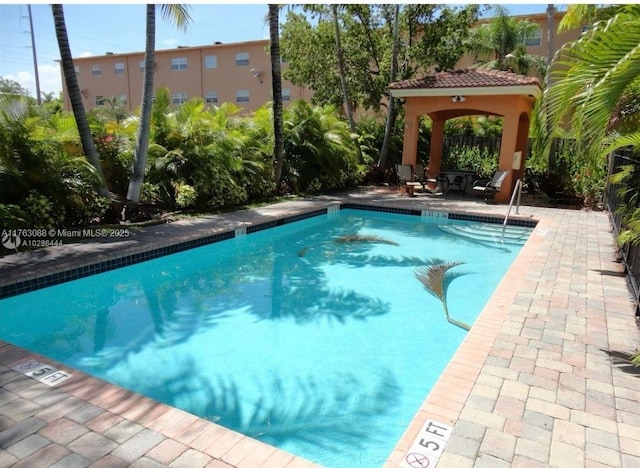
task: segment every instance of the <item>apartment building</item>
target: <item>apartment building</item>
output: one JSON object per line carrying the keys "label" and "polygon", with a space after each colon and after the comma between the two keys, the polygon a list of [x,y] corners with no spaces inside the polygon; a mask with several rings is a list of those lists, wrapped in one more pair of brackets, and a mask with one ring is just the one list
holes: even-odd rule
{"label": "apartment building", "polygon": [[[173,104],[179,105],[194,97],[203,98],[207,104],[218,105],[224,102],[234,102],[246,112],[254,111],[272,99],[271,63],[268,53],[269,40],[252,41],[226,44],[216,42],[210,45],[187,47],[156,51],[155,58],[154,88],[168,87]],[[91,109],[105,104],[105,100],[116,98],[130,111],[139,107],[141,102],[144,65],[144,52],[117,54],[108,52],[104,55],[73,59],[85,109]],[[283,79],[283,98],[284,104],[297,99],[310,99],[312,93]],[[63,92],[66,111],[71,109],[65,81],[63,76]],[[283,69],[287,66],[285,61]]]}

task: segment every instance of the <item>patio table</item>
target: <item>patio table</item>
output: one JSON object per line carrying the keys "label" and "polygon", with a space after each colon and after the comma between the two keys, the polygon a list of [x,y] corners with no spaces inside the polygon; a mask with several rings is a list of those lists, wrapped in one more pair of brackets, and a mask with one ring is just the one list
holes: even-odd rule
{"label": "patio table", "polygon": [[468,170],[454,170],[450,171],[442,172],[441,175],[447,179],[447,191],[453,187],[457,187],[456,189],[463,193],[466,193],[467,188],[472,185],[474,180],[478,177],[477,172]]}

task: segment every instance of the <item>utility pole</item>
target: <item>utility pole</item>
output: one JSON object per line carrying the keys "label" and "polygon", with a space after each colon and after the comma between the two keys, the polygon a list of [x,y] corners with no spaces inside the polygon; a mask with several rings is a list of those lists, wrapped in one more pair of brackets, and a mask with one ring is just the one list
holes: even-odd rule
{"label": "utility pole", "polygon": [[31,6],[30,4],[27,4],[28,10],[30,29],[31,40],[32,46],[31,45],[33,58],[36,90],[36,100],[38,105],[42,104],[41,94],[40,89],[38,68],[37,61],[37,57],[35,39],[34,34],[32,17]]}

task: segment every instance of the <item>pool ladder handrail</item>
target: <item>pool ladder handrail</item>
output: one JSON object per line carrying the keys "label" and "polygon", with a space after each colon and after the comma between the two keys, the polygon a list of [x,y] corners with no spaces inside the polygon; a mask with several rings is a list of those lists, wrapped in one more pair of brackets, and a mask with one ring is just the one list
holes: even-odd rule
{"label": "pool ladder handrail", "polygon": [[521,197],[522,189],[522,179],[517,179],[514,190],[512,194],[508,209],[503,223],[502,236],[501,240],[504,241],[504,237],[510,214],[512,208],[517,194],[516,214],[519,214],[519,209]]}

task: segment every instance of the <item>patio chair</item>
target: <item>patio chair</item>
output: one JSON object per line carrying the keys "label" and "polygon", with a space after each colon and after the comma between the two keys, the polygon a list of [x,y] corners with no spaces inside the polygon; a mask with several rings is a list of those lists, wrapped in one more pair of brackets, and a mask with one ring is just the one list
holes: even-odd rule
{"label": "patio chair", "polygon": [[[415,166],[414,176],[414,180],[421,182],[423,190],[428,193],[439,196],[443,195],[448,189],[449,186],[447,177],[441,173],[435,178],[428,178],[425,172],[425,168],[423,164],[417,163]],[[428,187],[428,183],[436,186],[433,190]]]}
{"label": "patio chair", "polygon": [[424,165],[420,163],[416,163],[414,169],[414,180],[422,183],[423,185],[427,183],[427,179],[425,175],[425,170]]}
{"label": "patio chair", "polygon": [[473,187],[474,192],[480,192],[483,194],[485,202],[489,202],[494,200],[496,193],[500,192],[502,184],[510,170],[497,170],[493,175],[491,180],[484,179],[480,179],[475,181]]}
{"label": "patio chair", "polygon": [[423,187],[422,183],[414,180],[414,175],[412,166],[407,164],[396,164],[396,172],[398,180],[398,184],[402,193],[403,189],[410,196],[414,196],[415,189]]}

